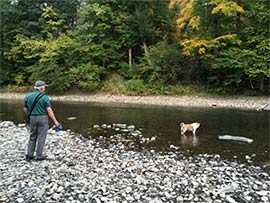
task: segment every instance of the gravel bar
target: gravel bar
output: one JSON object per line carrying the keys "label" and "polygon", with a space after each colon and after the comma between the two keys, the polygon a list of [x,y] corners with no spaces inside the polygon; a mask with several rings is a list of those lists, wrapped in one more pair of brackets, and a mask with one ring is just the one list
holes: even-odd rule
{"label": "gravel bar", "polygon": [[[234,108],[256,110],[270,110],[270,97],[264,96],[257,97],[239,96],[176,96],[130,96],[122,95],[100,94],[82,94],[80,95],[70,95],[50,96],[51,100],[55,101],[74,102],[84,102],[107,103],[116,103],[135,104],[148,105],[171,106],[176,106],[199,107],[203,107],[226,108]],[[25,94],[21,93],[4,93],[4,92],[0,94],[0,99],[18,99],[23,100]]]}
{"label": "gravel bar", "polygon": [[209,202],[221,203],[226,202],[232,203],[239,202],[270,202],[270,174],[267,168],[223,160],[218,156],[204,154],[188,157],[175,153],[161,154],[151,150],[131,150],[122,143],[106,144],[91,138],[87,139],[69,130],[57,132],[50,130],[47,137],[46,148],[47,160],[26,162],[24,158],[25,150],[28,138],[27,127],[23,124],[16,125],[9,121],[1,121],[0,126],[0,202],[32,202],[63,202],[67,203],[80,202],[99,203],[103,202],[110,203],[142,203]]}

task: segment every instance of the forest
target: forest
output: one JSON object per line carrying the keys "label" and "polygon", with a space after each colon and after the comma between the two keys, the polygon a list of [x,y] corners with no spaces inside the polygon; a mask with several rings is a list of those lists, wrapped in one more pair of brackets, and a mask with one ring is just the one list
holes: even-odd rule
{"label": "forest", "polygon": [[202,92],[222,94],[231,93],[253,95],[268,95],[270,80],[270,40],[269,36],[270,26],[270,4],[268,0],[121,0],[0,0],[1,21],[0,40],[1,63],[0,74],[0,82],[1,88],[10,88],[10,90],[25,90],[32,85],[37,79],[46,81],[50,86],[50,91],[59,92],[74,91],[93,92],[100,91],[121,94],[186,94]]}

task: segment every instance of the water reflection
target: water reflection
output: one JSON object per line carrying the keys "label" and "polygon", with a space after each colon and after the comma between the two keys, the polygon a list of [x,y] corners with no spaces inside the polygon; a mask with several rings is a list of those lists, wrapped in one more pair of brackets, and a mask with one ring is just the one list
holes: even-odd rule
{"label": "water reflection", "polygon": [[[175,146],[181,150],[188,150],[196,154],[200,153],[215,154],[219,154],[225,158],[230,158],[245,161],[245,156],[255,154],[254,162],[269,162],[269,112],[248,111],[232,109],[189,108],[179,107],[162,107],[131,105],[122,105],[118,104],[110,105],[106,105],[79,103],[72,103],[52,102],[53,107],[58,118],[66,129],[81,133],[86,136],[94,136],[92,129],[94,125],[100,125],[104,124],[111,125],[114,123],[123,123],[129,125],[133,125],[142,132],[144,138],[148,138],[157,137],[156,141],[144,146],[153,148],[158,151],[167,151],[170,145]],[[22,101],[0,100],[0,112],[1,120],[10,120],[16,123],[20,123],[24,122],[25,116],[22,110]],[[196,121],[201,123],[200,127],[196,132],[196,138],[189,133],[184,136],[180,135],[179,123],[182,121],[189,123]],[[248,137],[255,141],[251,144],[242,144],[231,142],[218,140],[218,135],[227,134]],[[104,132],[102,136],[107,136]]]}
{"label": "water reflection", "polygon": [[190,146],[196,147],[199,143],[199,140],[197,136],[195,135],[184,135],[186,134],[182,135],[181,134],[180,141],[181,146],[187,147]]}

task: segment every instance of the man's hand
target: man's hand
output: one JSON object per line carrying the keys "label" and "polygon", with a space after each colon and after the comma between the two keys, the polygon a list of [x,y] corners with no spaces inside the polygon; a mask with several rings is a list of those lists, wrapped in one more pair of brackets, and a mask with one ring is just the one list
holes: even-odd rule
{"label": "man's hand", "polygon": [[60,124],[57,120],[54,122],[54,123],[57,128]]}

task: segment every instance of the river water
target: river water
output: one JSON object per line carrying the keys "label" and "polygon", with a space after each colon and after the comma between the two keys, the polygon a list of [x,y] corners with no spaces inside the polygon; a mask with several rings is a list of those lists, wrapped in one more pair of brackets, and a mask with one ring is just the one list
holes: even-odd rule
{"label": "river water", "polygon": [[[64,129],[69,129],[82,134],[86,137],[90,136],[96,138],[101,136],[110,138],[110,132],[106,130],[102,131],[97,131],[92,127],[95,125],[100,125],[104,124],[109,125],[120,123],[121,124],[134,125],[137,129],[141,131],[144,138],[149,138],[156,137],[155,141],[149,143],[137,144],[143,147],[155,150],[158,152],[166,153],[173,150],[173,151],[186,154],[187,156],[200,153],[213,155],[217,154],[226,159],[235,160],[244,163],[251,160],[253,164],[265,165],[269,165],[269,142],[270,123],[269,112],[245,110],[205,108],[183,107],[168,107],[120,104],[75,103],[59,102],[52,101],[52,105],[57,117],[64,127]],[[22,102],[18,100],[0,100],[0,112],[1,120],[10,120],[16,123],[20,123],[24,122],[25,117],[22,111]],[[201,126],[197,131],[195,138],[191,133],[186,133],[186,136],[180,136],[179,125],[180,122],[190,123],[191,122],[200,122]],[[250,144],[228,141],[223,141],[218,139],[218,135],[231,135],[248,137],[255,141]]]}

